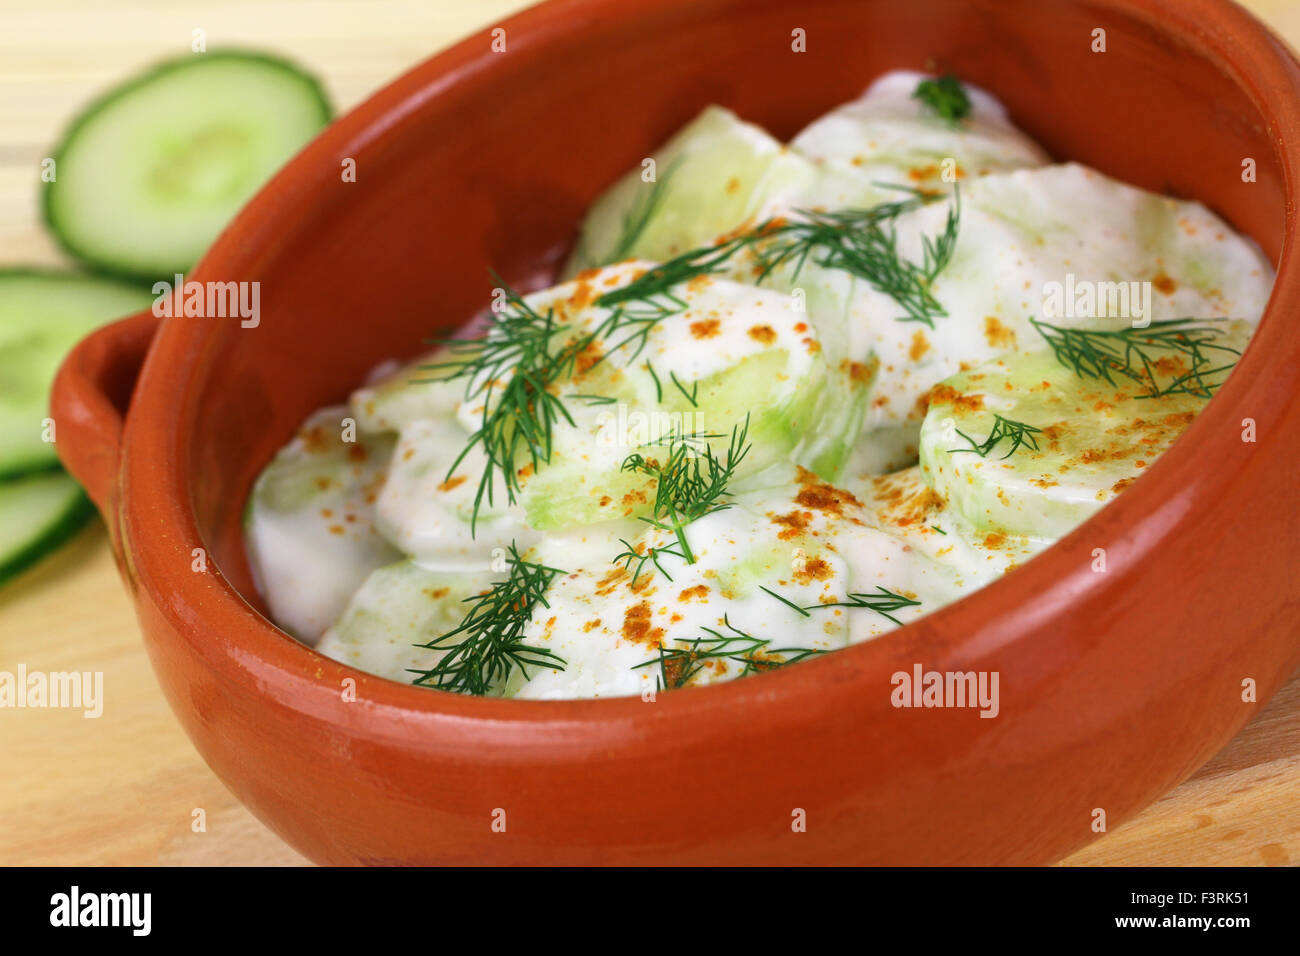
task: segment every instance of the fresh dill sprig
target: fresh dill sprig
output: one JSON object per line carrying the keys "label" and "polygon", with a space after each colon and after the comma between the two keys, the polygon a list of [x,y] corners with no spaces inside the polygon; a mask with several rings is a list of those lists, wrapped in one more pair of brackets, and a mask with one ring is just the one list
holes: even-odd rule
{"label": "fresh dill sprig", "polygon": [[686,555],[677,550],[678,544],[659,547],[647,547],[643,553],[625,539],[620,539],[626,550],[612,560],[616,564],[622,562],[626,570],[630,571],[635,562],[636,566],[630,585],[634,588],[647,563],[653,563],[656,569],[669,581],[673,580],[671,575],[660,562],[660,558],[670,556],[685,560]]}
{"label": "fresh dill sprig", "polygon": [[693,382],[689,391],[677,377],[675,372],[670,371],[670,379],[674,385],[692,407],[698,408],[698,403],[697,398],[699,385],[698,381]]}
{"label": "fresh dill sprig", "polygon": [[754,637],[731,624],[725,615],[723,625],[730,634],[707,627],[701,627],[704,635],[684,642],[685,646],[676,648],[660,647],[658,656],[633,667],[637,669],[658,664],[659,670],[657,681],[659,689],[675,690],[685,686],[712,660],[730,660],[744,665],[740,677],[794,663],[825,652],[824,650],[809,648],[770,648],[771,640]]}
{"label": "fresh dill sprig", "polygon": [[890,591],[878,585],[875,594],[850,593],[845,601],[814,605],[810,609],[830,607],[860,608],[870,610],[885,617],[900,627],[902,622],[892,616],[891,612],[907,607],[918,607],[922,602]]}
{"label": "fresh dill sprig", "polygon": [[[1225,353],[1240,357],[1240,351],[1214,341],[1224,330],[1211,325],[1201,324],[1212,320],[1189,318],[1152,321],[1147,327],[1107,330],[1060,327],[1034,319],[1029,321],[1053,350],[1058,361],[1083,378],[1100,379],[1115,385],[1115,374],[1133,381],[1145,390],[1138,398],[1155,398],[1172,394],[1188,394],[1208,399],[1223,382],[1212,378],[1231,369],[1237,360],[1226,361]],[[1161,358],[1150,354],[1164,352],[1167,357],[1182,356],[1191,366],[1162,387],[1157,375]]]}
{"label": "fresh dill sprig", "polygon": [[941,194],[893,185],[889,186],[907,194],[906,198],[866,208],[825,212],[798,210],[799,219],[771,219],[718,244],[691,250],[649,270],[629,284],[600,296],[597,304],[628,309],[637,302],[636,314],[655,321],[687,309],[687,303],[670,291],[678,284],[723,271],[731,258],[743,249],[753,249],[758,270],[756,284],[760,284],[781,264],[793,260],[795,277],[810,258],[820,266],[848,271],[895,300],[907,313],[899,320],[923,322],[933,329],[933,318],[948,314],[929,291],[933,282],[950,261],[956,245],[960,219],[960,191],[956,189],[943,230],[936,236],[922,236],[922,262],[918,264],[903,258],[898,249],[895,223],[899,216],[937,200]]}
{"label": "fresh dill sprig", "polygon": [[897,302],[906,313],[899,321],[920,322],[934,329],[933,319],[948,314],[932,293],[931,285],[951,260],[957,241],[960,218],[960,191],[956,186],[943,230],[936,236],[922,236],[922,263],[915,263],[903,257],[898,249],[896,222],[899,216],[934,201],[935,195],[897,186],[909,194],[908,198],[863,209],[852,209],[829,212],[800,210],[801,219],[767,227],[762,233],[764,241],[756,247],[759,283],[785,262],[794,262],[793,279],[810,258],[819,266],[844,270],[862,279]]}
{"label": "fresh dill sprig", "polygon": [[821,250],[826,257],[819,264],[837,268],[848,268],[853,259],[852,245],[857,234],[879,229],[883,224],[893,222],[903,214],[920,208],[936,198],[933,194],[902,186],[888,186],[907,194],[906,198],[891,202],[883,202],[871,207],[845,209],[830,212],[799,210],[800,220],[769,222],[759,230],[763,239],[769,240],[759,254],[759,283],[785,261],[796,260],[793,275],[796,279],[812,252]]}
{"label": "fresh dill sprig", "polygon": [[553,384],[571,374],[578,358],[600,337],[601,330],[575,336],[555,346],[565,330],[556,324],[553,309],[540,313],[515,291],[502,283],[506,304],[491,316],[491,326],[482,338],[446,340],[442,343],[455,360],[421,366],[425,369],[447,373],[440,380],[466,379],[465,401],[482,400],[480,423],[447,471],[449,479],[475,445],[481,447],[487,460],[475,495],[471,524],[473,532],[484,499],[491,506],[498,472],[511,505],[521,489],[518,461],[525,456],[534,470],[551,459],[554,426],[561,420],[574,423],[563,402],[550,390]]}
{"label": "fresh dill sprig", "polygon": [[948,449],[949,454],[971,452],[977,453],[981,458],[987,458],[990,452],[1000,443],[1005,440],[1011,441],[1010,447],[1005,454],[1001,456],[1001,460],[1008,458],[1021,447],[1028,447],[1035,451],[1040,450],[1035,435],[1042,433],[1040,428],[1021,422],[1005,418],[994,412],[994,425],[983,442],[977,442],[959,429],[955,431],[960,437],[968,442],[971,447]]}
{"label": "fresh dill sprig", "polygon": [[715,439],[728,437],[722,433],[702,431],[680,432],[674,429],[665,434],[646,442],[646,446],[669,446],[679,443],[688,443],[702,450],[705,442]]}
{"label": "fresh dill sprig", "polygon": [[811,616],[810,612],[826,608],[840,607],[870,610],[901,626],[901,622],[889,613],[907,607],[920,606],[921,602],[893,592],[878,585],[875,593],[849,593],[844,601],[832,602],[801,606],[770,589],[760,586],[762,590],[805,617]]}
{"label": "fresh dill sprig", "polygon": [[655,479],[655,499],[651,514],[640,519],[658,529],[675,535],[683,558],[691,565],[696,560],[686,538],[684,526],[709,514],[728,508],[729,483],[751,447],[747,442],[749,419],[747,414],[744,424],[733,427],[729,445],[724,457],[718,457],[707,442],[702,442],[703,435],[673,433],[653,443],[667,447],[666,458],[650,458],[638,452],[628,456],[623,462],[621,470],[642,474]]}
{"label": "fresh dill sprig", "polygon": [[[670,370],[669,377],[671,382],[692,407],[698,407],[698,394],[699,382],[694,382],[688,390],[674,372]],[[664,392],[662,382],[651,361],[647,359],[644,364],[652,379],[656,392],[656,401],[662,404]]]}
{"label": "fresh dill sprig", "polygon": [[661,404],[663,400],[663,391],[661,382],[658,375],[655,370],[651,361],[647,359],[645,365],[652,379],[656,392],[656,401]]}
{"label": "fresh dill sprig", "polygon": [[482,696],[504,683],[517,667],[528,677],[527,666],[564,669],[566,662],[552,651],[524,642],[524,632],[536,605],[550,608],[544,596],[553,579],[565,571],[522,560],[513,541],[507,559],[509,572],[505,580],[494,583],[486,593],[466,598],[470,608],[461,625],[420,647],[447,652],[431,669],[423,670],[410,669],[418,675],[413,684]]}
{"label": "fresh dill sprig", "polygon": [[811,615],[808,610],[788,599],[778,593],[760,585],[760,589],[781,602],[799,614],[804,617],[810,617]]}
{"label": "fresh dill sprig", "polygon": [[757,673],[800,662],[809,658],[827,653],[826,649],[808,648],[764,648],[761,652],[764,656],[750,655],[744,661],[745,666],[739,677],[748,676],[752,673]]}
{"label": "fresh dill sprig", "polygon": [[926,78],[919,83],[912,97],[918,99],[938,116],[956,126],[971,113],[972,106],[968,93],[955,75],[946,74],[936,78]]}
{"label": "fresh dill sprig", "polygon": [[[690,304],[683,299],[668,292],[650,301],[628,301],[614,302],[611,313],[602,324],[601,331],[604,336],[612,337],[615,332],[626,330],[626,335],[607,349],[605,357],[634,344],[625,364],[632,365],[648,344],[649,335],[658,324],[666,319],[686,311]],[[607,293],[596,300],[596,305],[610,307],[606,300],[612,293]]]}
{"label": "fresh dill sprig", "polygon": [[635,306],[631,313],[644,319],[659,320],[686,310],[688,303],[671,292],[674,287],[700,276],[716,274],[722,271],[729,259],[738,251],[756,241],[755,231],[743,233],[719,244],[692,249],[649,269],[626,285],[602,294],[595,302],[599,305],[610,308]]}

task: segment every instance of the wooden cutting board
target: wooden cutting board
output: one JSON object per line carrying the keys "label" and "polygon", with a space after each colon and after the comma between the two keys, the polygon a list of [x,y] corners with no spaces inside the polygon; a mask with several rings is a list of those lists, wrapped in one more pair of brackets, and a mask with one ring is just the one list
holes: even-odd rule
{"label": "wooden cutting board", "polygon": [[[302,864],[305,860],[262,825],[229,794],[191,747],[155,684],[128,600],[120,584],[103,529],[96,522],[64,549],[0,591],[0,669],[103,671],[104,714],[89,720],[78,711],[0,709],[0,864]],[[427,55],[527,4],[512,0],[336,0],[327,4],[282,0],[223,0],[198,12],[175,0],[50,0],[43,4],[6,4],[0,15],[0,264],[57,264],[63,261],[36,218],[38,166],[69,116],[98,91],[149,62],[189,50],[194,30],[205,30],[209,44],[268,48],[294,57],[321,74],[340,111],[347,109]],[[1066,864],[1286,864],[1300,861],[1300,674],[1262,710],[1256,719],[1196,775],[1138,816],[1066,860]],[[1289,38],[1300,39],[1300,1],[1254,0],[1247,4]],[[204,812],[204,832],[192,829],[196,809]]]}

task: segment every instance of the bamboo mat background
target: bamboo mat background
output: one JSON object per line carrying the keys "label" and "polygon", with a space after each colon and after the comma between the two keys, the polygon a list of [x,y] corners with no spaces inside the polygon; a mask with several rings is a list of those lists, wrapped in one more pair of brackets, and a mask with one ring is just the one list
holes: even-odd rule
{"label": "bamboo mat background", "polygon": [[[103,671],[106,701],[103,717],[87,721],[79,711],[0,709],[0,864],[297,864],[307,862],[239,805],[197,755],[171,714],[155,682],[101,525],[97,521],[60,552],[0,591],[0,669]],[[65,124],[90,97],[152,61],[188,51],[193,29],[205,29],[209,48],[244,46],[274,50],[298,60],[322,77],[338,111],[343,112],[432,52],[527,5],[514,0],[222,0],[218,2],[59,0],[23,5],[7,0],[0,7],[0,264],[59,265],[61,257],[37,220],[38,168]],[[1286,864],[1300,862],[1300,675],[1271,701],[1254,721],[1195,776],[1139,815],[1064,862],[1071,864]],[[1300,1],[1255,0],[1247,4],[1294,43],[1300,43]],[[206,811],[206,833],[191,832],[191,814],[197,807]]]}

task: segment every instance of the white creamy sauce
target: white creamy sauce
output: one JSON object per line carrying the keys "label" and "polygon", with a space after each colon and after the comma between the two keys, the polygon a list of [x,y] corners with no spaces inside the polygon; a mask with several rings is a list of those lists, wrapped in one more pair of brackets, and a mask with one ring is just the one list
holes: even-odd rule
{"label": "white creamy sauce", "polygon": [[868,205],[897,198],[897,192],[879,188],[879,183],[919,187],[943,186],[945,162],[960,180],[1046,164],[1051,161],[1043,149],[1011,124],[1002,105],[988,93],[971,85],[965,86],[971,102],[971,116],[958,127],[930,113],[914,94],[924,74],[898,70],[880,78],[859,98],[814,121],[791,141],[791,149],[808,158],[817,169],[816,180],[796,199],[804,205],[838,208]]}
{"label": "white creamy sauce", "polygon": [[481,448],[472,448],[455,472],[449,475],[449,448],[456,454],[465,446],[469,432],[454,420],[417,419],[402,427],[389,469],[389,476],[375,503],[374,522],[379,532],[403,551],[430,567],[450,570],[489,567],[493,551],[516,541],[522,547],[531,546],[539,536],[528,527],[522,506],[511,506],[502,494],[480,510],[477,526],[470,528],[478,482],[472,476],[481,474],[486,460]]}
{"label": "white creamy sauce", "polygon": [[385,436],[367,436],[352,444],[343,440],[347,408],[339,406],[319,410],[306,420],[295,438],[279,452],[257,481],[248,505],[246,541],[252,569],[275,621],[300,639],[312,644],[342,612],[351,593],[371,570],[398,558],[400,553],[374,529],[373,498],[384,484],[392,442]]}
{"label": "white creamy sauce", "polygon": [[[510,550],[547,573],[545,588],[529,596],[512,639],[534,656],[493,682],[488,693],[538,699],[621,696],[737,678],[877,637],[981,587],[1029,559],[1121,492],[1182,432],[1206,399],[1182,394],[1143,398],[1133,380],[1099,384],[1061,365],[1031,321],[1114,332],[1158,320],[1234,318],[1224,341],[1241,351],[1270,294],[1274,272],[1259,250],[1200,204],[1149,194],[1076,164],[1054,164],[988,93],[969,86],[970,115],[944,120],[914,95],[924,75],[899,71],[807,127],[787,146],[721,108],[709,108],[656,153],[658,181],[632,170],[593,205],[566,282],[524,298],[526,308],[555,322],[553,350],[605,328],[547,389],[566,409],[553,418],[551,459],[535,466],[519,444],[511,496],[497,467],[490,501],[479,493],[490,450],[473,441],[512,379],[500,369],[461,376],[420,365],[474,360],[463,350],[374,376],[343,406],[315,413],[260,477],[249,504],[246,543],[274,620],[330,657],[398,681],[443,674],[467,616],[511,580]],[[919,323],[868,278],[809,259],[784,263],[758,284],[753,250],[624,309],[652,311],[670,296],[675,308],[642,328],[599,297],[624,288],[675,255],[714,244],[771,217],[798,223],[805,215],[898,201],[902,185],[937,197],[892,222],[899,256],[920,263],[924,238],[943,233],[955,183],[961,199],[952,259],[929,286],[942,311]],[[659,482],[628,462],[659,466],[684,433],[723,461],[737,435],[749,446],[713,507],[681,528],[686,547],[656,505]],[[972,451],[992,435],[995,414],[1034,426],[1027,444]],[[1111,315],[1078,297],[1091,287],[1102,296],[1132,282],[1128,315]],[[339,438],[340,421],[350,415],[360,427],[356,443]],[[1187,370],[1185,356],[1160,369],[1166,384]]]}

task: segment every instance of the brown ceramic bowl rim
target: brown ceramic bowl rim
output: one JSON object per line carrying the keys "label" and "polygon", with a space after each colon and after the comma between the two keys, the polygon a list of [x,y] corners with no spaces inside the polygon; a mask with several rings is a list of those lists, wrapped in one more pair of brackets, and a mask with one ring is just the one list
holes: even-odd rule
{"label": "brown ceramic bowl rim", "polygon": [[[1240,409],[1251,408],[1261,430],[1284,419],[1300,390],[1300,336],[1292,335],[1283,317],[1300,313],[1300,283],[1294,263],[1300,151],[1300,101],[1294,55],[1253,16],[1226,0],[1093,0],[1099,14],[1121,11],[1198,50],[1241,87],[1269,126],[1287,197],[1285,232],[1276,285],[1256,335],[1234,374],[1180,440],[1136,483],[1081,527],[1012,573],[899,630],[796,666],[743,680],[661,694],[651,708],[638,697],[541,701],[479,698],[436,692],[369,675],[319,654],[274,627],[220,575],[175,575],[176,560],[204,544],[191,505],[192,474],[189,429],[200,394],[195,381],[210,333],[207,325],[166,320],[152,343],[124,430],[120,512],[126,568],[181,633],[198,629],[221,637],[195,647],[207,664],[235,684],[253,680],[303,711],[334,720],[342,679],[356,679],[367,717],[349,730],[413,743],[403,729],[423,728],[417,738],[438,749],[436,728],[508,747],[517,759],[543,740],[550,752],[587,751],[602,740],[707,733],[719,714],[741,715],[755,733],[784,712],[773,700],[802,701],[809,710],[820,710],[819,695],[879,678],[898,642],[913,642],[913,657],[937,669],[1016,644],[1046,619],[1068,613],[1072,602],[1096,583],[1081,555],[1101,546],[1114,558],[1156,552],[1183,519],[1211,506],[1231,484],[1232,471],[1205,467],[1204,452],[1225,435],[1238,435]],[[452,94],[459,85],[491,82],[494,62],[486,29],[417,66],[330,126],[252,200],[210,250],[191,278],[246,274],[253,251],[276,239],[268,224],[312,207],[312,196],[337,174],[337,160],[377,141],[429,98]],[[557,36],[580,36],[609,15],[642,16],[662,7],[664,0],[553,0],[505,20],[513,55],[535,57]]]}

